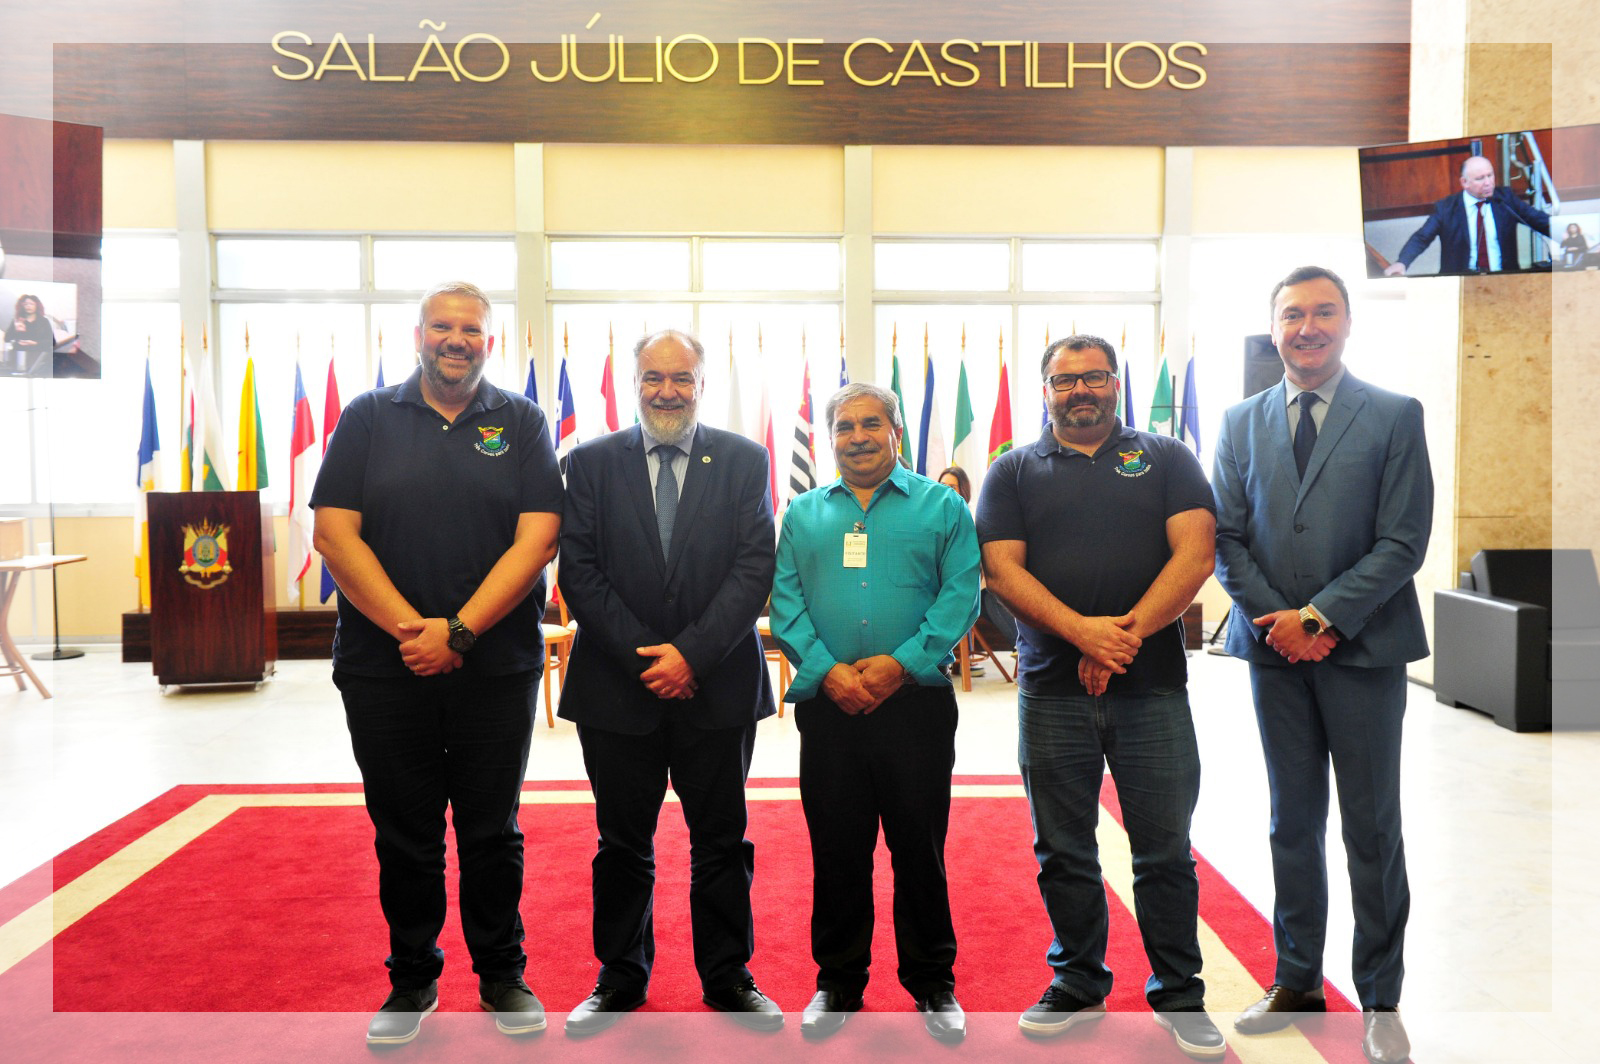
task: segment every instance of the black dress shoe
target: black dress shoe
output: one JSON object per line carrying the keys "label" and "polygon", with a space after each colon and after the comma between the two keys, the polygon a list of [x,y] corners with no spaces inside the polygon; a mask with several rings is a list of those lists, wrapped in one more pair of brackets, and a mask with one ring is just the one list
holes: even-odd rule
{"label": "black dress shoe", "polygon": [[945,990],[916,1000],[917,1008],[923,1013],[925,1029],[935,1038],[944,1042],[958,1042],[964,1038],[966,1031],[966,1015],[951,991]]}
{"label": "black dress shoe", "polygon": [[824,1038],[838,1031],[851,1013],[858,1011],[863,1007],[863,999],[859,994],[850,995],[838,990],[818,990],[803,1012],[801,1023],[801,1036],[814,1039]]}
{"label": "black dress shoe", "polygon": [[645,1003],[646,995],[643,990],[625,991],[602,983],[596,985],[591,995],[572,1009],[565,1023],[566,1034],[579,1036],[593,1034],[606,1029],[615,1024],[622,1014],[637,1008]]}
{"label": "black dress shoe", "polygon": [[706,991],[703,995],[703,1001],[715,1009],[729,1013],[734,1020],[755,1030],[774,1031],[781,1029],[784,1022],[784,1016],[779,1006],[760,992],[753,981],[748,981],[716,992]]}
{"label": "black dress shoe", "polygon": [[1235,1031],[1245,1034],[1257,1034],[1280,1030],[1290,1025],[1298,1013],[1318,1013],[1327,1011],[1323,991],[1301,992],[1274,983],[1261,999],[1241,1012],[1234,1022]]}
{"label": "black dress shoe", "polygon": [[1364,1009],[1364,1028],[1363,1052],[1372,1064],[1402,1064],[1410,1058],[1411,1045],[1397,1010],[1393,1008]]}

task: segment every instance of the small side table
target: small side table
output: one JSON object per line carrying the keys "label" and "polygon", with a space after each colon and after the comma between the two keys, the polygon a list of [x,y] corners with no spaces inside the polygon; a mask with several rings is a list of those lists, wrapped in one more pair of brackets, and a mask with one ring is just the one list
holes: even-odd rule
{"label": "small side table", "polygon": [[14,643],[9,632],[9,612],[23,572],[55,569],[59,566],[87,560],[84,554],[48,555],[31,555],[0,562],[0,652],[3,652],[4,664],[0,666],[0,676],[13,675],[20,690],[26,690],[25,676],[45,699],[52,698],[51,693],[40,681]]}

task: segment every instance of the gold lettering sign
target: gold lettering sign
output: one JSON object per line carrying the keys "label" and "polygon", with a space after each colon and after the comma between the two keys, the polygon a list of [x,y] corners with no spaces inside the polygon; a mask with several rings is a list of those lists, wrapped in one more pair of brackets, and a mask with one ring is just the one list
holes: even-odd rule
{"label": "gold lettering sign", "polygon": [[[1146,40],[1050,43],[1033,40],[971,40],[955,36],[941,43],[913,39],[901,46],[873,36],[850,41],[834,61],[820,58],[814,50],[827,45],[823,38],[740,37],[733,45],[737,85],[754,87],[781,81],[790,86],[822,86],[841,77],[863,87],[894,89],[905,83],[962,89],[993,84],[1003,89],[1017,85],[1008,61],[1021,51],[1022,89],[1102,90],[1198,89],[1207,82],[1207,71],[1194,59],[1208,54],[1205,44],[1185,40],[1162,46]],[[428,30],[406,74],[378,71],[374,34],[368,33],[363,57],[341,30],[322,46],[301,30],[284,30],[272,36],[273,75],[287,81],[319,81],[342,77],[368,82],[410,82],[429,77],[484,83],[500,81],[514,70],[510,46],[490,32],[467,32],[449,48],[439,35],[447,23],[424,19],[417,27]],[[567,32],[546,44],[518,70],[538,83],[660,83],[669,79],[692,85],[710,80],[722,66],[722,48],[702,34],[687,31],[667,40],[657,34],[652,44],[636,43],[632,61],[624,35],[611,33],[580,42],[578,32]],[[579,67],[579,46],[604,50],[604,61],[591,49],[587,69]],[[597,12],[582,29],[591,31],[602,18]],[[638,53],[649,48],[648,60]]]}

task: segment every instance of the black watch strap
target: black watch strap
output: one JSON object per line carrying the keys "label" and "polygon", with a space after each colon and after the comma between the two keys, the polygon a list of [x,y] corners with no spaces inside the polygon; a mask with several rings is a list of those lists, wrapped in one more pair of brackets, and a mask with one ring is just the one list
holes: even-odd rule
{"label": "black watch strap", "polygon": [[475,642],[476,636],[456,615],[448,619],[448,632],[447,645],[453,651],[459,654],[464,654],[470,650]]}

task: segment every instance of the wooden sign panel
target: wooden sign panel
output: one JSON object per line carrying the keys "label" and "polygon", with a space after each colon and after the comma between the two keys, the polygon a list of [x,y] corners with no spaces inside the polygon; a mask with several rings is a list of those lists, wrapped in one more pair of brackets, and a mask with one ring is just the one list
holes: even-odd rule
{"label": "wooden sign panel", "polygon": [[639,43],[515,43],[434,35],[434,46],[284,31],[254,44],[59,44],[54,51],[55,116],[105,127],[106,136],[125,138],[386,140],[534,142],[791,144],[1361,145],[1403,140],[1407,132],[1410,45],[1403,43],[1324,43],[1312,48],[1253,43],[1107,41],[1075,42],[887,41],[866,37],[845,43],[675,38]]}

